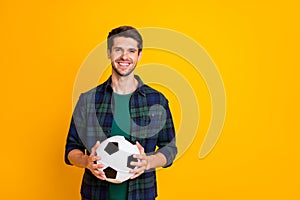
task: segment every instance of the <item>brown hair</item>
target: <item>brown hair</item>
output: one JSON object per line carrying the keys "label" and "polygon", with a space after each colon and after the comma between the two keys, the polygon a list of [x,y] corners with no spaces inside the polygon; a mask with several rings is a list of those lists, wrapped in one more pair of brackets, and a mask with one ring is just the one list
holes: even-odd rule
{"label": "brown hair", "polygon": [[110,31],[107,37],[107,50],[108,48],[111,52],[111,49],[113,45],[113,39],[116,37],[124,37],[131,38],[137,41],[138,43],[138,52],[139,54],[142,50],[143,46],[143,42],[142,38],[140,34],[134,27],[128,26],[121,26],[119,27],[114,29]]}

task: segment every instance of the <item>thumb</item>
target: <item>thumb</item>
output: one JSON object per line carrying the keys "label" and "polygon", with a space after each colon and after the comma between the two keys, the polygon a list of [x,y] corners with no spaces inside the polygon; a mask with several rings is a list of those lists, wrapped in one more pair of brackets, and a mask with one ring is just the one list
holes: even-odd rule
{"label": "thumb", "polygon": [[144,149],[141,144],[137,141],[136,140],[136,145],[138,148],[141,154],[145,153],[144,152]]}
{"label": "thumb", "polygon": [[91,153],[92,155],[96,155],[96,151],[98,148],[100,144],[100,143],[98,140],[96,143],[92,148]]}

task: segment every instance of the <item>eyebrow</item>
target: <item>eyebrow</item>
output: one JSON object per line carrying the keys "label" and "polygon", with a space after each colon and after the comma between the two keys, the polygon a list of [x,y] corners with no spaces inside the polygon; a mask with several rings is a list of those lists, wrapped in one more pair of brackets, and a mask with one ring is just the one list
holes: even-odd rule
{"label": "eyebrow", "polygon": [[[127,49],[130,51],[136,51],[139,49],[137,48],[131,47]],[[122,47],[116,46],[112,48],[115,49],[123,49],[121,50],[125,49]]]}
{"label": "eyebrow", "polygon": [[135,48],[130,48],[127,50],[133,51],[137,51],[139,49]]}

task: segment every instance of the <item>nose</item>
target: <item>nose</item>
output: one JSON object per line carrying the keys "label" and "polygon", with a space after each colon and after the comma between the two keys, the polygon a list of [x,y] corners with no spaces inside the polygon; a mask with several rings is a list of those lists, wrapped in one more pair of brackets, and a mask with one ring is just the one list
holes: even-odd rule
{"label": "nose", "polygon": [[128,52],[124,51],[123,50],[121,57],[121,58],[125,60],[126,59],[128,58]]}

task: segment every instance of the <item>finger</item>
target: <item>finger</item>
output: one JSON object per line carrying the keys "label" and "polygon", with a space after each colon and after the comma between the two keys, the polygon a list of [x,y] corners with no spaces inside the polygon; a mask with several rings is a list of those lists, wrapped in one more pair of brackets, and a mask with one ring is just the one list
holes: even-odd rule
{"label": "finger", "polygon": [[97,168],[100,169],[104,167],[104,164],[97,164]]}
{"label": "finger", "polygon": [[104,167],[104,165],[102,164],[93,164],[92,167],[93,170],[102,170],[100,169]]}
{"label": "finger", "polygon": [[146,160],[147,158],[146,154],[134,154],[133,157],[141,160]]}
{"label": "finger", "polygon": [[102,181],[106,180],[106,178],[101,176],[98,176],[100,177],[96,177],[99,178],[100,180],[104,180]]}
{"label": "finger", "polygon": [[89,157],[89,162],[93,163],[94,164],[98,164],[96,163],[97,159],[95,156],[91,155]]}
{"label": "finger", "polygon": [[99,176],[97,177],[101,180],[106,180],[107,179],[105,175],[103,176]]}
{"label": "finger", "polygon": [[106,178],[105,173],[101,170],[97,169],[93,169],[95,170],[92,170],[92,173],[98,178],[102,180],[105,180]]}
{"label": "finger", "polygon": [[102,160],[101,159],[101,157],[100,156],[96,156],[90,155],[91,158],[93,162],[96,161]]}
{"label": "finger", "polygon": [[134,179],[141,175],[143,172],[139,173],[137,173],[130,177],[130,179]]}
{"label": "finger", "polygon": [[146,165],[145,163],[141,162],[130,162],[130,165],[138,167],[142,167]]}
{"label": "finger", "polygon": [[106,178],[105,175],[105,174],[102,170],[98,170],[99,177],[100,175],[101,177]]}
{"label": "finger", "polygon": [[105,174],[103,170],[97,170],[99,171],[99,175],[98,178],[102,180],[106,180],[106,178]]}
{"label": "finger", "polygon": [[100,143],[98,140],[95,145],[92,147],[91,151],[91,155],[96,155],[96,151],[100,144]]}
{"label": "finger", "polygon": [[136,145],[138,148],[141,154],[144,154],[144,149],[137,140],[136,142]]}
{"label": "finger", "polygon": [[143,173],[144,173],[145,169],[144,171],[145,168],[139,168],[135,170],[137,171],[133,174],[139,174],[139,175]]}
{"label": "finger", "polygon": [[93,173],[98,179],[105,180],[106,178],[105,173],[101,170],[94,170]]}
{"label": "finger", "polygon": [[134,179],[139,176],[137,175],[133,175],[135,176],[130,177],[130,179]]}
{"label": "finger", "polygon": [[105,176],[105,174],[103,170],[97,170],[101,173],[98,173],[102,176]]}

